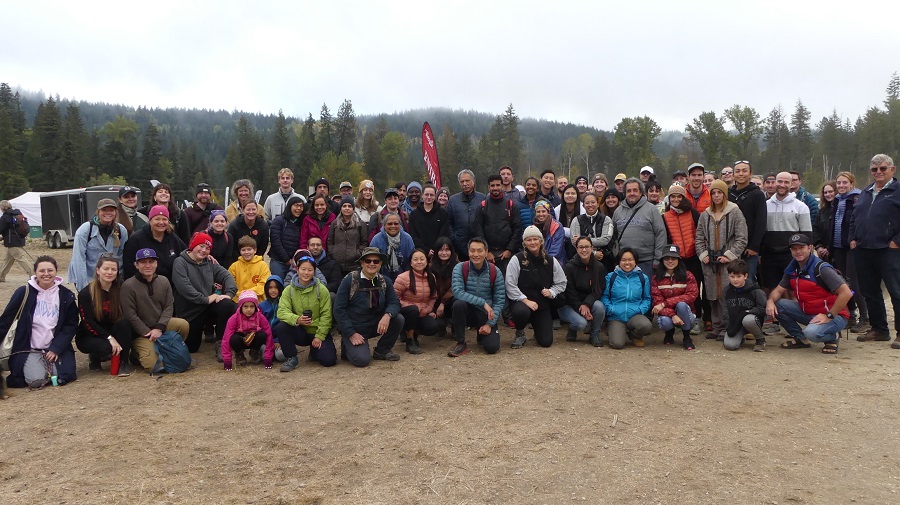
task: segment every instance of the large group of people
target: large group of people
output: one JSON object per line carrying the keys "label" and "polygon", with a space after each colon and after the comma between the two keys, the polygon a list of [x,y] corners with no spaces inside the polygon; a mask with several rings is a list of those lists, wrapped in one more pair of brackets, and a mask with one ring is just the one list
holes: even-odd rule
{"label": "large group of people", "polygon": [[[716,173],[697,163],[675,172],[671,185],[664,186],[650,166],[640,168],[637,177],[577,176],[572,183],[548,169],[516,186],[513,168],[505,166],[486,179],[483,194],[472,170],[458,173],[459,193],[416,181],[385,188],[381,205],[373,181],[341,182],[335,195],[328,179],[318,179],[309,197],[294,191],[292,170],[279,170],[277,191],[258,204],[251,180],[235,181],[231,201],[225,208],[212,201],[209,184],[198,184],[195,201],[183,210],[173,203],[169,185],[154,186],[148,205],[140,208],[134,187],[121,187],[118,200],[100,199],[94,215],[77,230],[67,277],[78,296],[64,286],[53,257],[40,256],[29,266],[22,257],[24,239],[14,226],[16,211],[1,201],[0,231],[7,249],[0,281],[15,261],[33,276],[13,294],[0,318],[0,336],[16,322],[7,382],[13,388],[75,381],[75,349],[89,356],[89,370],[102,370],[102,362],[116,358],[119,375],[128,376],[136,365],[150,370],[158,358],[153,344],[165,331],[179,333],[192,354],[209,342],[226,371],[237,365],[256,364],[289,372],[299,367],[298,346],[309,346],[309,361],[332,367],[342,360],[363,368],[373,360],[398,361],[397,341],[412,355],[424,352],[420,337],[453,335],[448,357],[470,353],[467,329],[475,329],[474,343],[489,355],[501,350],[500,324],[515,329],[511,347],[521,349],[530,339],[540,347],[552,346],[556,330],[567,324],[566,341],[576,341],[582,332],[593,347],[641,347],[655,325],[664,333],[663,345],[672,345],[679,329],[684,350],[696,348],[693,337],[702,333],[733,351],[752,340],[755,352],[766,349],[766,337],[785,331],[784,349],[808,348],[821,342],[823,354],[836,354],[842,329],[857,332],[859,341],[891,340],[881,285],[885,284],[896,312],[900,305],[900,208],[893,159],[880,153],[871,159],[872,183],[858,190],[853,174],[842,172],[822,186],[818,199],[803,187],[796,171],[754,175],[751,163],[742,159]],[[900,349],[900,323],[894,317],[894,348]]]}

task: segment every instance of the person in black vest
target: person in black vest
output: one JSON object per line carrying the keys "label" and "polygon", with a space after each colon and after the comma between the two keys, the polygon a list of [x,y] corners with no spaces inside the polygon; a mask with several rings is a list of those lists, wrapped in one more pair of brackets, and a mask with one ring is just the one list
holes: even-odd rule
{"label": "person in black vest", "polygon": [[524,250],[518,253],[510,260],[505,278],[507,296],[512,302],[511,315],[517,331],[512,347],[521,348],[525,341],[524,329],[530,322],[534,330],[534,338],[541,347],[550,347],[553,342],[552,319],[551,309],[555,299],[565,292],[567,281],[563,268],[553,257],[549,256],[544,248],[543,234],[534,225],[527,227],[523,235]]}

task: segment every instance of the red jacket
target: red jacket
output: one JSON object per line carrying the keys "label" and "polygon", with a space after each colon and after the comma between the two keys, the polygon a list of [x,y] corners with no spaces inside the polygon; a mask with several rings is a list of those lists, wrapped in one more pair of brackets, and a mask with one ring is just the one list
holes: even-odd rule
{"label": "red jacket", "polygon": [[686,282],[680,283],[675,282],[673,277],[667,276],[660,280],[656,280],[656,275],[652,276],[651,287],[652,307],[661,303],[665,306],[658,315],[670,317],[676,315],[674,308],[680,301],[693,306],[699,294],[698,285],[695,278],[690,272],[686,272],[687,276]]}
{"label": "red jacket", "polygon": [[[787,269],[790,285],[801,309],[805,313],[813,316],[829,312],[836,302],[837,295],[825,288],[817,282],[815,275],[816,263],[823,261],[811,255],[805,269],[800,272],[796,260],[792,260]],[[849,312],[845,306],[838,314],[849,320]]]}
{"label": "red jacket", "polygon": [[306,215],[301,224],[299,248],[304,249],[308,247],[308,242],[310,238],[319,237],[322,241],[323,249],[327,247],[327,241],[331,223],[336,217],[334,213],[329,213],[324,220],[317,220],[311,215]]}

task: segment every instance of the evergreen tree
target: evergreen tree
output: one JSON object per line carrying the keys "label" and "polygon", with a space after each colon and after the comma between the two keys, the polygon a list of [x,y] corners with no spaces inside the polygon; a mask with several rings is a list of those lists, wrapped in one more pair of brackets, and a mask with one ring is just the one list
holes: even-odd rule
{"label": "evergreen tree", "polygon": [[749,160],[755,153],[758,148],[756,147],[758,138],[763,133],[763,126],[759,115],[755,109],[745,106],[734,105],[724,112],[724,118],[728,120],[731,124],[736,133],[732,138],[733,152],[738,159],[745,160]]}
{"label": "evergreen tree", "polygon": [[803,105],[802,101],[798,99],[796,103],[795,111],[791,116],[791,120],[790,131],[792,135],[793,146],[792,153],[793,154],[791,166],[797,170],[803,172],[809,167],[811,161],[812,149],[812,132],[809,123],[811,114],[807,108]]}
{"label": "evergreen tree", "polygon": [[269,147],[269,155],[268,170],[266,176],[267,180],[277,181],[277,173],[282,168],[293,168],[293,152],[289,133],[285,117],[280,109],[272,130],[272,141]]}
{"label": "evergreen tree", "polygon": [[591,170],[587,174],[590,183],[593,180],[592,175],[598,172],[607,172],[612,162],[612,145],[608,136],[604,134],[597,134],[593,140],[593,147],[590,155],[592,162]]}
{"label": "evergreen tree", "polygon": [[351,101],[346,98],[339,109],[335,124],[335,139],[336,143],[335,147],[337,155],[347,154],[352,156],[353,148],[356,142],[357,134],[357,124]]}
{"label": "evergreen tree", "polygon": [[67,180],[74,186],[83,185],[87,178],[87,137],[84,130],[83,122],[80,116],[80,108],[71,102],[66,108],[66,116],[61,147],[60,164],[61,172],[67,175]]}
{"label": "evergreen tree", "polygon": [[[468,134],[463,134],[458,136],[457,151],[456,155],[459,165],[459,169],[473,169],[477,161],[477,154],[472,137]],[[457,179],[458,172],[449,174],[449,182],[451,187],[458,188]]]}
{"label": "evergreen tree", "polygon": [[494,172],[499,169],[499,166],[507,165],[512,167],[514,171],[518,168],[522,161],[523,155],[523,147],[519,132],[519,127],[520,121],[511,102],[502,116],[498,118],[499,122],[497,144],[497,166],[492,167]]}
{"label": "evergreen tree", "polygon": [[59,184],[67,178],[62,172],[61,166],[62,140],[62,120],[60,111],[53,97],[49,97],[46,102],[39,105],[36,113],[34,125],[25,160],[26,172],[31,176],[30,181],[35,191],[51,191],[59,188]]}
{"label": "evergreen tree", "polygon": [[299,137],[297,159],[295,173],[295,181],[299,182],[307,180],[313,168],[319,159],[315,128],[315,121],[310,113],[302,126]]}
{"label": "evergreen tree", "polygon": [[698,143],[702,152],[707,168],[717,169],[727,163],[730,158],[729,153],[730,136],[724,127],[725,118],[718,118],[714,112],[703,112],[690,123],[686,125],[686,130],[690,137]]}
{"label": "evergreen tree", "polygon": [[265,176],[265,151],[262,139],[255,128],[251,125],[247,117],[242,115],[237,123],[237,142],[230,148],[226,158],[225,169],[226,178],[230,184],[239,179],[248,179],[253,183],[255,188],[262,190],[265,194],[268,190],[273,190],[276,183],[274,180],[267,180]]}
{"label": "evergreen tree", "polygon": [[405,164],[407,141],[403,134],[393,131],[389,131],[384,137],[381,142],[380,149],[382,160],[384,164],[384,169],[382,173],[368,172],[377,190],[382,191],[390,185],[405,179]]}
{"label": "evergreen tree", "polygon": [[766,148],[761,157],[764,170],[774,172],[789,170],[790,164],[790,144],[791,136],[784,118],[783,110],[780,105],[772,109],[765,121],[763,138]]}
{"label": "evergreen tree", "polygon": [[[324,177],[330,180],[339,181],[347,180],[352,181],[359,181],[370,177],[364,171],[362,166],[356,162],[350,162],[348,154],[337,155],[332,152],[328,152],[316,165],[306,181],[309,186],[313,186],[315,182],[318,178]],[[377,194],[374,198],[378,199]]]}
{"label": "evergreen tree", "polygon": [[122,177],[130,183],[143,185],[148,184],[150,177],[138,172],[138,138],[139,125],[133,120],[120,115],[113,120],[105,124],[101,130],[100,161],[99,171],[113,177]]}
{"label": "evergreen tree", "polygon": [[886,91],[886,98],[884,102],[887,115],[888,143],[883,152],[897,153],[898,147],[900,147],[900,77],[897,72],[894,72],[888,85]]}
{"label": "evergreen tree", "polygon": [[[150,122],[146,128],[144,136],[141,158],[141,174],[149,180],[155,179],[165,183],[171,183],[170,174],[165,174],[169,177],[163,177],[160,162],[162,157],[160,131],[154,122]],[[167,166],[166,172],[171,172],[171,166]]]}
{"label": "evergreen tree", "polygon": [[318,155],[320,159],[328,152],[334,152],[335,148],[335,139],[333,119],[326,104],[323,103],[320,114],[319,129],[317,135]]}
{"label": "evergreen tree", "polygon": [[17,144],[17,140],[11,107],[7,104],[0,103],[0,178],[3,182],[0,186],[0,199],[6,199],[13,198],[24,192],[29,190],[29,185],[23,166],[21,156]]}
{"label": "evergreen tree", "polygon": [[[379,190],[383,185],[386,181],[387,168],[385,165],[381,152],[381,142],[374,131],[366,132],[363,143],[363,154],[364,170],[373,178],[373,182]],[[379,199],[376,194],[376,199],[381,200]]]}
{"label": "evergreen tree", "polygon": [[445,124],[442,132],[437,141],[438,158],[441,175],[441,185],[446,186],[453,181],[453,174],[457,174],[462,168],[458,159],[459,149],[458,140],[456,135],[449,124]]}

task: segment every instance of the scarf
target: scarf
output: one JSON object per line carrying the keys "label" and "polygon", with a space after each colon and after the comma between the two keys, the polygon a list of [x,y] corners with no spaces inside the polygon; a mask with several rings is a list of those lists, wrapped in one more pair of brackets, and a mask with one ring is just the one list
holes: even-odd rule
{"label": "scarf", "polygon": [[399,232],[393,237],[386,233],[385,234],[387,241],[387,246],[388,266],[390,272],[399,272],[400,268],[399,260],[399,256],[401,240],[401,234]]}
{"label": "scarf", "polygon": [[834,226],[833,227],[834,231],[832,245],[838,248],[842,248],[842,224],[843,222],[847,204],[847,199],[852,196],[860,193],[859,189],[856,188],[844,194],[840,194],[836,195],[835,200],[837,203],[835,210]]}

